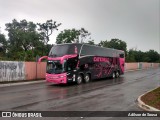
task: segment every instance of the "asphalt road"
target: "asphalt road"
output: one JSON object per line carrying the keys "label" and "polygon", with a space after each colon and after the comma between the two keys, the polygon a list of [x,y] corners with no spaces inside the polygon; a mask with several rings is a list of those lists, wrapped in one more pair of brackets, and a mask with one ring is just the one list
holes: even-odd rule
{"label": "asphalt road", "polygon": [[[0,111],[142,111],[137,105],[137,98],[142,94],[159,86],[160,86],[160,69],[150,69],[146,70],[128,72],[119,78],[113,80],[113,79],[94,80],[94,81],[87,84],[75,85],[51,85],[47,83],[40,83],[24,85],[4,87],[0,88]],[[90,119],[97,120],[97,117],[87,118],[82,118],[76,117],[72,118],[65,117],[61,118],[45,118],[54,120],[61,119],[63,120],[68,119],[83,119],[87,120]],[[140,119],[147,120],[151,118],[141,118],[139,117],[134,118],[132,116],[130,119],[136,119],[138,120]],[[103,117],[99,118],[100,119],[117,119],[117,118],[107,117],[108,118]],[[118,118],[119,119],[127,119],[129,118]],[[153,119],[157,120],[160,118],[152,118]]]}

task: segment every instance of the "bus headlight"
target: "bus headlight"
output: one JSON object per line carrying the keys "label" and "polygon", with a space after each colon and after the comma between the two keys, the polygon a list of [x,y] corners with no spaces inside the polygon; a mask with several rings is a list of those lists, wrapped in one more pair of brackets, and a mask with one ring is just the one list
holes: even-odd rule
{"label": "bus headlight", "polygon": [[73,81],[75,81],[75,73],[73,76]]}
{"label": "bus headlight", "polygon": [[59,77],[59,78],[63,78],[65,76],[62,75],[60,76]]}

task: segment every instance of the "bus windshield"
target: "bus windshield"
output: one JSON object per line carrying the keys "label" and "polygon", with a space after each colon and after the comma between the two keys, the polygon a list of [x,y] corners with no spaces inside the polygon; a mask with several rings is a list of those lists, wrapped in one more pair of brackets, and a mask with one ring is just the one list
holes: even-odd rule
{"label": "bus windshield", "polygon": [[65,45],[60,45],[52,47],[51,52],[50,50],[49,56],[54,57],[60,57],[66,55],[68,50],[69,46]]}
{"label": "bus windshield", "polygon": [[66,68],[66,61],[62,62],[64,63],[62,65],[59,60],[57,61],[48,61],[47,64],[47,71],[45,71],[49,74],[57,74],[64,73]]}
{"label": "bus windshield", "polygon": [[65,55],[76,54],[78,54],[82,45],[80,44],[64,44],[60,45],[56,45],[52,47],[50,51],[48,56],[51,57],[61,57]]}

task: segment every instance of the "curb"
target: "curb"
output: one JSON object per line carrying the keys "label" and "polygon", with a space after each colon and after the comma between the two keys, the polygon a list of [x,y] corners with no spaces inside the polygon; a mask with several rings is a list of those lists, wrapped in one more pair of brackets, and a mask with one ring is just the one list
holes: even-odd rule
{"label": "curb", "polygon": [[[136,70],[132,69],[134,70],[130,69],[132,70],[125,70],[124,73],[129,72],[131,72],[143,70],[144,69],[134,69]],[[147,70],[147,69],[146,68],[146,70]]]}
{"label": "curb", "polygon": [[144,68],[142,69],[135,69],[125,70],[124,73],[129,72],[139,71],[152,69],[157,69],[155,68]]}
{"label": "curb", "polygon": [[36,81],[24,82],[12,83],[0,84],[0,87],[6,87],[13,86],[24,85],[31,84],[40,83],[44,83],[46,81],[44,80],[40,80]]}
{"label": "curb", "polygon": [[158,88],[154,88],[154,89],[143,94],[139,96],[137,100],[138,100],[138,106],[144,110],[147,111],[160,111],[160,110],[146,104],[141,100],[141,97],[150,92]]}

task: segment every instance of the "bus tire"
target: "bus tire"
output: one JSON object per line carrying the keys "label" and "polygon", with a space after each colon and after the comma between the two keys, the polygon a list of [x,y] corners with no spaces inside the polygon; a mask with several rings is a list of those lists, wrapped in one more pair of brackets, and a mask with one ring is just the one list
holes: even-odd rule
{"label": "bus tire", "polygon": [[116,71],[116,78],[118,78],[120,76],[119,71]]}
{"label": "bus tire", "polygon": [[112,79],[115,79],[116,75],[114,71],[112,74]]}
{"label": "bus tire", "polygon": [[86,74],[84,78],[84,82],[86,83],[90,82],[91,78],[89,74]]}
{"label": "bus tire", "polygon": [[82,75],[79,74],[77,78],[76,82],[78,85],[82,83],[83,80]]}

